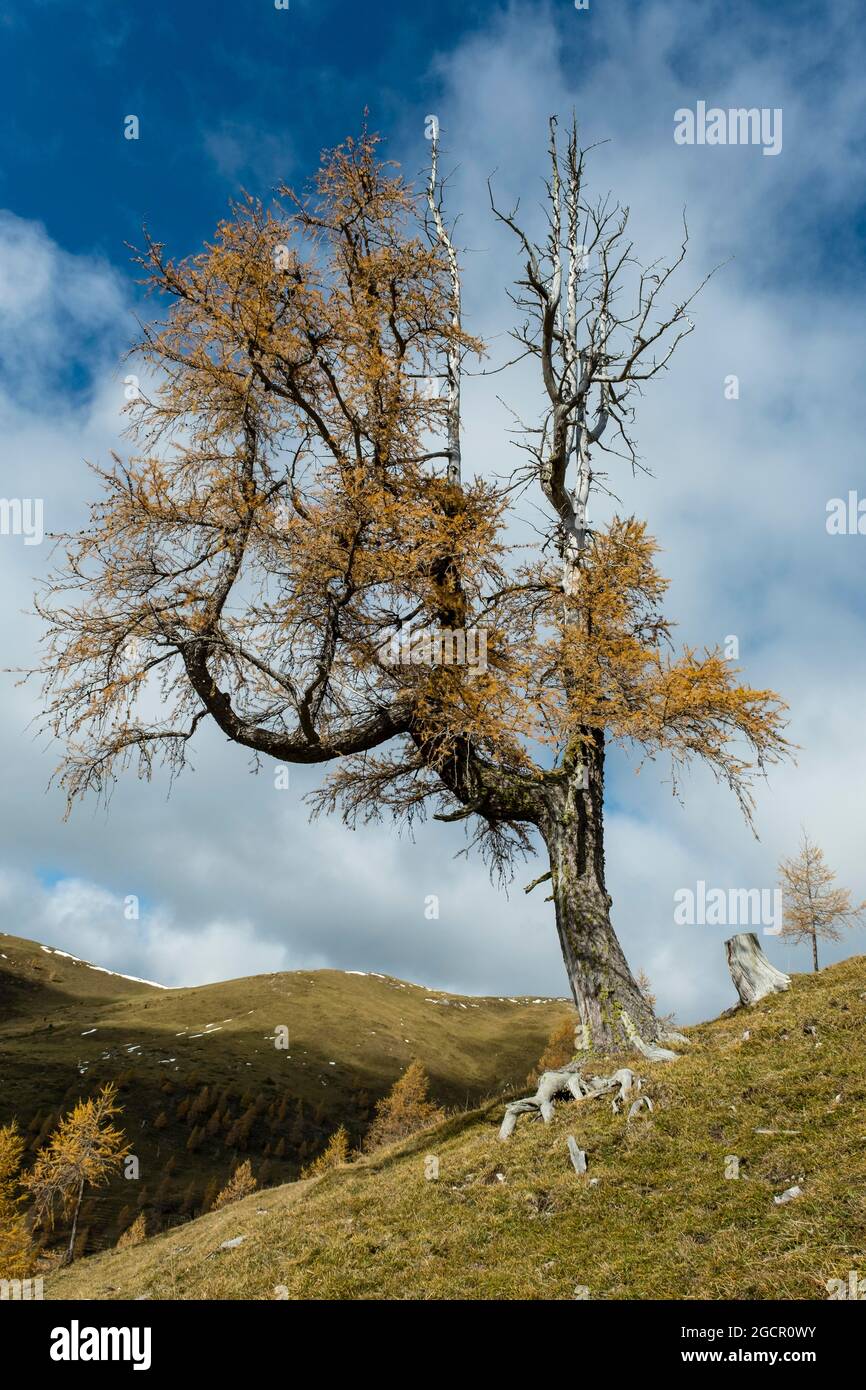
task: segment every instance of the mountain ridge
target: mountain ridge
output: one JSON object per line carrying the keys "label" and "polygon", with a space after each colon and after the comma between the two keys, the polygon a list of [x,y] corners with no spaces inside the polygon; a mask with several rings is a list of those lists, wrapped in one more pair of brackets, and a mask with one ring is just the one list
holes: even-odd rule
{"label": "mountain ridge", "polygon": [[[64,1110],[108,1080],[118,1084],[124,1112],[119,1120],[141,1160],[142,1182],[135,1187],[119,1178],[92,1199],[85,1248],[115,1240],[136,1210],[145,1209],[156,1228],[199,1210],[214,1182],[222,1184],[238,1161],[249,1157],[264,1183],[293,1180],[343,1122],[355,1143],[360,1142],[379,1099],[415,1058],[422,1062],[430,1078],[432,1099],[448,1108],[462,1108],[520,1085],[540,1055],[553,1028],[573,1011],[568,1001],[534,997],[465,997],[381,975],[329,970],[270,973],[175,990],[106,971],[67,952],[9,934],[0,936],[0,1125],[16,1118],[28,1141],[27,1163]],[[287,1030],[287,1048],[277,1048],[278,1028]],[[166,1180],[166,1154],[174,1165]]]}

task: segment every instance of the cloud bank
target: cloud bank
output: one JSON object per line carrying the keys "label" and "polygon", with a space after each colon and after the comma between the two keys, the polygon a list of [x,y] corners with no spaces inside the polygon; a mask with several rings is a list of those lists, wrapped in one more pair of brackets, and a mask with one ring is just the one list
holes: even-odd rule
{"label": "cloud bank", "polygon": [[[866,897],[857,796],[866,774],[861,712],[866,666],[862,593],[866,537],[827,535],[826,503],[864,482],[861,371],[866,333],[856,301],[863,254],[851,231],[864,162],[862,57],[850,5],[838,4],[803,22],[749,7],[647,5],[571,8],[515,4],[430,58],[430,80],[452,174],[449,206],[461,214],[467,326],[488,340],[493,363],[509,357],[507,284],[520,272],[514,246],[488,214],[486,180],[491,174],[503,205],[521,194],[527,214],[541,198],[548,113],[578,111],[585,144],[606,140],[590,157],[590,182],[630,206],[635,243],[646,260],[677,247],[686,207],[691,241],[682,292],[721,263],[695,308],[697,328],[639,408],[636,433],[650,477],[610,474],[624,508],[647,517],[672,582],[668,603],[683,642],[712,646],[735,634],[749,682],[778,688],[791,705],[790,737],[801,747],[798,766],[776,770],[758,797],[756,842],[727,792],[698,770],[674,799],[664,766],[639,768],[622,753],[610,758],[607,865],[616,925],[630,962],[649,973],[662,1007],[691,1022],[732,1002],[719,928],[674,925],[674,893],[701,880],[723,887],[774,887],[779,856],[793,852],[803,822],[857,898]],[[64,822],[61,796],[46,787],[58,752],[31,733],[38,692],[5,679],[1,687],[0,884],[4,931],[37,938],[120,971],[176,986],[275,969],[330,967],[379,970],[441,988],[492,994],[560,994],[566,986],[550,906],[521,888],[541,870],[529,863],[507,897],[488,883],[480,863],[454,857],[465,843],[458,827],[422,826],[414,843],[384,826],[351,831],[322,820],[310,826],[302,799],[314,775],[293,768],[288,790],[277,790],[270,767],[252,776],[244,752],[205,730],[189,772],[170,791],[164,779],[118,783],[109,812],[86,805]],[[47,530],[79,524],[93,485],[85,463],[122,446],[123,348],[132,336],[136,287],[99,258],[68,255],[38,224],[0,214],[0,408],[4,497],[43,497]],[[520,368],[467,384],[464,464],[487,474],[508,466],[508,420],[497,393],[529,417],[539,405],[538,382]],[[703,100],[708,106],[778,108],[784,111],[783,149],[770,159],[756,146],[677,145],[674,112]],[[32,665],[40,628],[26,611],[48,555],[13,535],[0,537],[4,666]],[[410,170],[423,168],[425,109],[407,100],[388,149]],[[229,117],[211,123],[210,157],[233,169],[251,167],[244,125]],[[765,938],[767,953],[782,968],[807,969],[806,953]],[[828,960],[865,946],[859,933],[825,952]],[[140,898],[138,921],[123,916],[128,894]],[[738,399],[725,398],[729,376],[738,377]],[[439,917],[424,915],[431,894],[439,899]],[[270,166],[277,152],[264,144],[259,160]]]}

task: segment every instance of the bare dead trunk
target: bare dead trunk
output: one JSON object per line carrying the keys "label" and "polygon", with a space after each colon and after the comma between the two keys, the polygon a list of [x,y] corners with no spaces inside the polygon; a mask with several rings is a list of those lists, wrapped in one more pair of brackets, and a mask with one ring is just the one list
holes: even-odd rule
{"label": "bare dead trunk", "polygon": [[585,761],[564,786],[560,784],[552,791],[542,829],[550,858],[552,892],[559,938],[568,977],[583,1029],[583,1046],[604,1052],[643,1045],[650,1048],[659,1034],[659,1026],[652,1008],[635,982],[610,920],[611,899],[605,887],[603,828],[603,735],[599,732],[585,751]]}

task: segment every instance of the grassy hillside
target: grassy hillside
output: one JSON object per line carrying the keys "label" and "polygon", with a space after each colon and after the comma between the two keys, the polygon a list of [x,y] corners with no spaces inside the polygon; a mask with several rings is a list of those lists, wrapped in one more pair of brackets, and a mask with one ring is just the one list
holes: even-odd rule
{"label": "grassy hillside", "polygon": [[[635,1062],[656,1108],[628,1122],[605,1101],[560,1103],[549,1127],[523,1119],[506,1145],[496,1140],[503,1104],[491,1103],[370,1159],[248,1199],[132,1249],[91,1258],[47,1278],[49,1298],[487,1298],[572,1299],[582,1287],[595,1299],[805,1299],[826,1297],[826,1279],[866,1270],[866,958],[857,958],[794,981],[791,991],[692,1030],[690,1050],[675,1064]],[[570,1164],[565,1140],[570,1133],[588,1153],[589,1173],[578,1179]],[[439,1157],[439,1181],[424,1179],[427,1154]],[[803,1195],[781,1206],[773,1199],[797,1183]],[[725,1178],[730,1155],[740,1158],[740,1179]],[[240,1237],[241,1245],[223,1251],[222,1242]]]}
{"label": "grassy hillside", "polygon": [[[329,1134],[344,1121],[356,1141],[367,1127],[374,1104],[416,1056],[431,1077],[431,1094],[441,1105],[463,1107],[521,1083],[569,1005],[557,1000],[461,998],[383,976],[317,971],[264,975],[197,988],[168,990],[105,972],[34,942],[0,934],[0,1124],[15,1117],[28,1137],[30,1157],[49,1132],[61,1111],[108,1079],[118,1081],[124,1113],[120,1121],[142,1163],[138,1183],[118,1179],[86,1207],[83,1223],[87,1248],[113,1241],[141,1207],[157,1227],[201,1210],[208,1187],[221,1186],[239,1158],[251,1157],[256,1174],[266,1183],[289,1181],[322,1148]],[[275,1029],[288,1028],[289,1048],[275,1048]]]}

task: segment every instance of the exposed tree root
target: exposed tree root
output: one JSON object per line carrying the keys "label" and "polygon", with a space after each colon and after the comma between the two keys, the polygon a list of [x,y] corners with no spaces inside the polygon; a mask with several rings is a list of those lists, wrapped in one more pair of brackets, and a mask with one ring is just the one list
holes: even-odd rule
{"label": "exposed tree root", "polygon": [[[635,1026],[628,1013],[624,1009],[620,1015],[622,1025],[630,1044],[648,1060],[653,1061],[670,1061],[677,1060],[679,1054],[668,1049],[660,1047],[653,1043],[647,1043],[636,1030]],[[660,1038],[672,1041],[681,1036],[670,1033],[659,1034]]]}
{"label": "exposed tree root", "polygon": [[[520,1114],[529,1113],[548,1124],[554,1112],[554,1097],[561,1094],[570,1094],[575,1100],[584,1101],[617,1092],[612,1101],[614,1111],[618,1113],[625,1103],[636,1097],[642,1086],[642,1080],[627,1068],[620,1069],[608,1077],[594,1077],[590,1080],[583,1078],[580,1073],[582,1063],[575,1061],[560,1069],[545,1072],[540,1079],[535,1095],[514,1101],[507,1105],[499,1135],[500,1140],[507,1140],[515,1129]],[[636,1112],[634,1103],[629,1111],[629,1118]]]}
{"label": "exposed tree root", "polygon": [[[628,1114],[629,1121],[643,1108],[653,1111],[652,1101],[647,1096],[637,1096],[644,1082],[631,1069],[621,1068],[608,1077],[596,1076],[589,1080],[580,1075],[585,1062],[576,1058],[561,1068],[544,1072],[540,1078],[535,1095],[517,1100],[507,1105],[499,1135],[499,1140],[506,1140],[513,1133],[519,1116],[527,1113],[548,1123],[554,1112],[554,1097],[566,1094],[579,1101],[592,1099],[618,1091],[612,1102],[614,1113],[620,1113],[624,1102],[632,1101]],[[628,1014],[623,1011],[620,1016],[627,1036],[632,1046],[650,1061],[675,1061],[680,1054],[654,1044],[647,1044],[637,1032]],[[691,1040],[676,1031],[665,1029],[659,1033],[657,1040],[687,1045]],[[575,1031],[577,1051],[589,1051],[588,1030],[585,1024],[579,1024]]]}

